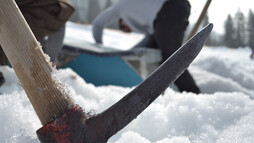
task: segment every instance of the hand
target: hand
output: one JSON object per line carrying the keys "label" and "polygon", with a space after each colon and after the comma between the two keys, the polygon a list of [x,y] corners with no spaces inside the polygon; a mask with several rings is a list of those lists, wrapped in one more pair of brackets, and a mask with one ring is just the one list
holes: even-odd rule
{"label": "hand", "polygon": [[132,29],[126,24],[125,23],[121,18],[119,21],[119,29],[124,32],[128,33],[132,32]]}

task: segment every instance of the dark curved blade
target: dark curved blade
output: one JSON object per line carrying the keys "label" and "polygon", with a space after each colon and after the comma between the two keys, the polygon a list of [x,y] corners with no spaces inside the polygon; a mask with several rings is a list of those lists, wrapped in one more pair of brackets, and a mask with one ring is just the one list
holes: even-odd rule
{"label": "dark curved blade", "polygon": [[100,127],[100,133],[103,138],[109,138],[120,130],[128,124],[134,119],[143,111],[172,83],[186,70],[200,52],[208,37],[213,27],[213,24],[209,24],[192,38],[188,41],[178,50],[170,57],[155,71],[144,81],[124,97],[119,101],[102,113],[88,120],[89,124],[94,124],[94,126]]}

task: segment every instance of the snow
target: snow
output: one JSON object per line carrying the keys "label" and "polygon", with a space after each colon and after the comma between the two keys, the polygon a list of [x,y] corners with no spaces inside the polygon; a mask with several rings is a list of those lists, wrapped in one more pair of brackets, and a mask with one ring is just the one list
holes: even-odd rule
{"label": "snow", "polygon": [[[224,47],[204,47],[200,54],[190,67],[190,71],[193,75],[198,85],[201,89],[202,93],[198,95],[193,93],[180,93],[171,86],[153,103],[139,116],[126,127],[111,138],[108,143],[215,143],[234,143],[239,142],[250,143],[254,142],[254,61],[249,59],[250,52],[249,48],[231,49]],[[41,125],[31,105],[12,68],[5,66],[0,66],[0,71],[2,71],[6,79],[6,83],[0,88],[0,143],[38,143],[36,131]],[[55,75],[68,87],[74,101],[82,107],[87,112],[98,113],[103,111],[116,102],[133,89],[124,87],[109,85],[111,86],[96,86],[87,82],[70,69],[60,69]]]}
{"label": "snow", "polygon": [[[141,40],[144,38],[144,35],[132,32],[133,33],[124,33],[118,30],[108,29],[105,28],[103,32],[104,35],[108,35],[107,36],[103,36],[103,45],[112,49],[120,50],[124,51],[125,50],[129,50],[134,46]],[[95,41],[92,35],[92,26],[90,25],[77,24],[72,22],[67,22],[66,31],[64,42],[68,44],[78,46],[76,47],[82,48],[83,46],[81,45],[85,45],[88,43],[94,44]]]}

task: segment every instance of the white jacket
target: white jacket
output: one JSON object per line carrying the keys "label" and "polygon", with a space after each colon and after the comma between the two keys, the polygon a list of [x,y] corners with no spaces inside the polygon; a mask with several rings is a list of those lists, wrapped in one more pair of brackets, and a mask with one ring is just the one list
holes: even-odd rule
{"label": "white jacket", "polygon": [[132,30],[146,34],[152,34],[154,31],[154,21],[156,17],[162,6],[167,0],[119,0],[119,2],[112,6],[107,9],[96,17],[92,24],[93,26],[93,35],[96,42],[97,43],[102,43],[103,28],[108,26],[114,22],[119,20],[121,18]]}

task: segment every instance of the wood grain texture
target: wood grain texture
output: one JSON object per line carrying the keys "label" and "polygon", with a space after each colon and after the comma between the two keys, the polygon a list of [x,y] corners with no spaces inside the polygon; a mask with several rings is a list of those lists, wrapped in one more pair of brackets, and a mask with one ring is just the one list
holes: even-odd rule
{"label": "wood grain texture", "polygon": [[65,91],[58,82],[52,76],[53,69],[50,63],[43,52],[40,45],[33,34],[21,13],[19,9],[14,0],[0,0],[0,43],[3,49],[15,71],[21,83],[41,122],[43,126],[44,125],[60,116],[63,112],[73,107],[73,103],[68,93],[64,92]]}

